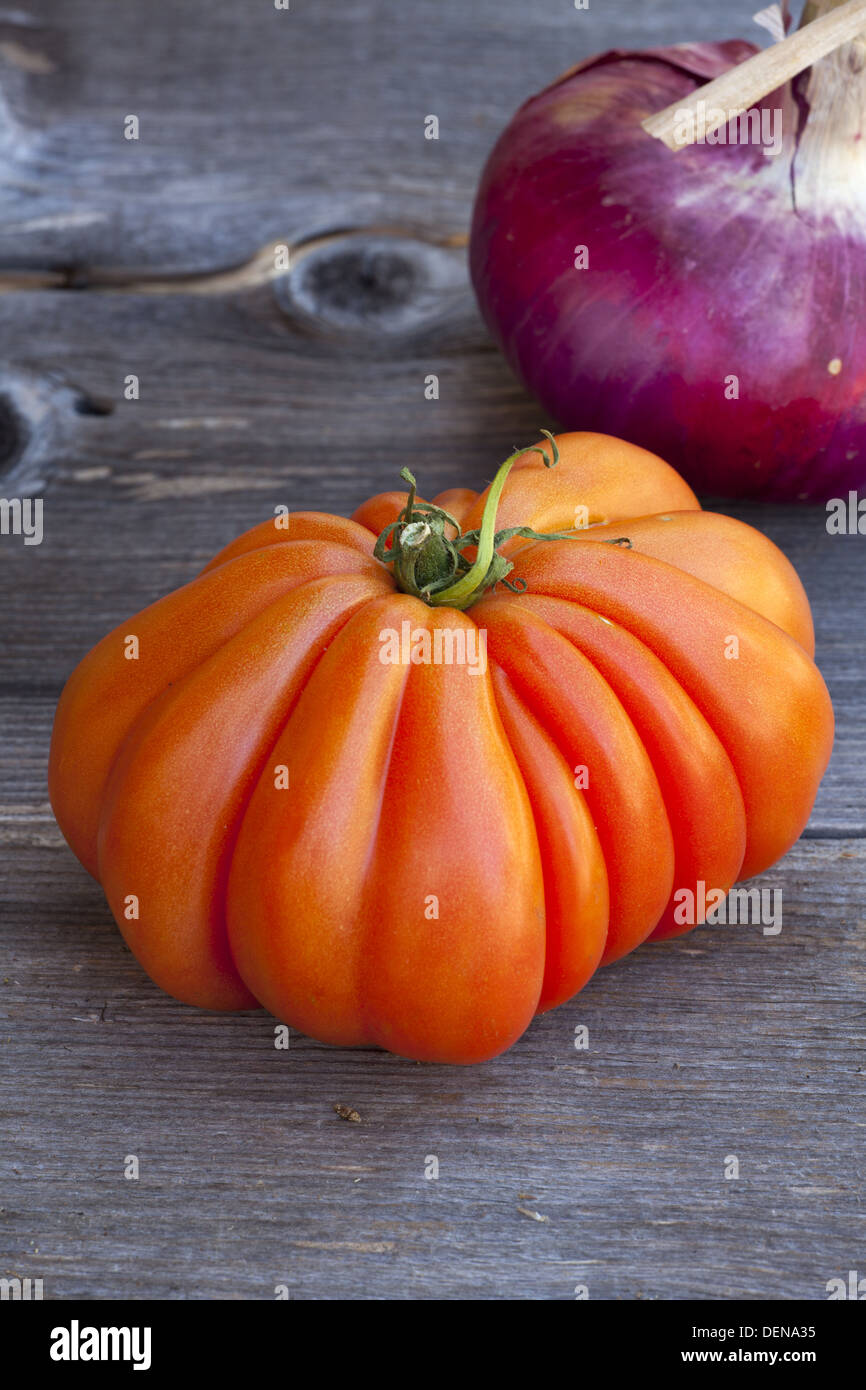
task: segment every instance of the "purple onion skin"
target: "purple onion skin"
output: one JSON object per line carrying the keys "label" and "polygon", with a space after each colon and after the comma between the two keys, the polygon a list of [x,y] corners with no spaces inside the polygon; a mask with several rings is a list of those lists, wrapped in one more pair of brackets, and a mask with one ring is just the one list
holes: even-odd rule
{"label": "purple onion skin", "polygon": [[[564,428],[606,432],[648,448],[675,466],[699,493],[778,500],[824,501],[866,484],[866,188],[851,189],[851,205],[830,212],[795,206],[801,92],[782,89],[761,104],[783,110],[784,152],[770,159],[757,144],[694,145],[675,154],[643,131],[639,123],[756,50],[738,42],[603,56],[573,71],[521,107],[499,140],[486,165],[475,206],[469,256],[473,283],[485,320],[519,377]],[[575,247],[588,247],[589,269],[575,269]],[[739,399],[726,399],[726,378],[739,378]]]}

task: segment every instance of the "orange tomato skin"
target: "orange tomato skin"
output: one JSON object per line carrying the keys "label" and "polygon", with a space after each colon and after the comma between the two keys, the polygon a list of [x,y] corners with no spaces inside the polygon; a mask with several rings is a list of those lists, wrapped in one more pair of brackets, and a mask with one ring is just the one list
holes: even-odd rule
{"label": "orange tomato skin", "polygon": [[618,959],[646,939],[664,911],[673,886],[674,844],[661,790],[647,752],[616,696],[594,666],[572,645],[519,602],[492,599],[474,606],[478,621],[487,626],[489,655],[509,676],[523,704],[543,723],[577,775],[579,768],[587,769],[586,799],[601,842],[609,880],[610,908],[603,962]]}
{"label": "orange tomato skin", "polygon": [[[811,609],[798,575],[783,553],[762,533],[733,518],[701,511],[683,511],[630,519],[627,530],[632,550],[660,559],[708,583],[766,617],[795,639],[813,657],[815,646]],[[619,521],[587,530],[585,540],[601,543],[615,538],[624,529]]]}
{"label": "orange tomato skin", "polygon": [[649,556],[615,547],[560,541],[522,551],[516,571],[533,593],[569,599],[576,594],[599,615],[619,623],[657,654],[707,719],[725,747],[741,786],[746,814],[747,844],[739,876],[744,879],[763,871],[785,854],[803,831],[832,748],[833,716],[829,695],[815,664],[801,645],[754,610],[687,573]]}
{"label": "orange tomato skin", "polygon": [[[302,583],[336,574],[366,574],[387,589],[388,577],[376,561],[344,547],[323,542],[292,541],[248,553],[157,601],[106,636],[75,669],[65,687],[55,717],[49,765],[49,791],[56,819],[75,853],[93,876],[98,877],[97,834],[107,779],[122,742],[149,704],[175,681],[185,677],[271,603]],[[126,657],[129,636],[138,640],[138,655],[131,660]]]}
{"label": "orange tomato skin", "polygon": [[[605,859],[592,816],[567,761],[546,730],[521,703],[505,671],[494,665],[491,673],[499,713],[529,795],[541,856],[544,879],[546,930],[544,974],[537,1012],[544,1012],[578,993],[601,962],[607,940],[610,908],[610,893]],[[574,931],[574,923],[581,922],[580,931]]]}
{"label": "orange tomato skin", "polygon": [[[673,914],[678,891],[702,882],[722,890],[776,862],[803,830],[832,747],[833,709],[812,657],[814,638],[808,602],[791,564],[764,536],[741,523],[703,512],[687,485],[655,456],[601,435],[560,435],[560,464],[548,471],[534,454],[517,461],[503,495],[497,525],[579,532],[556,543],[514,540],[506,547],[525,592],[496,591],[462,613],[397,593],[390,570],[372,557],[375,537],[405,507],[406,493],[379,493],[348,519],[308,511],[261,524],[224,548],[196,579],[115,629],[76,668],[57,707],[48,785],[58,823],[84,866],[100,879],[125,940],[153,979],[175,997],[209,1009],[268,1007],[278,1018],[331,1044],[376,1044],[415,1059],[466,1064],[498,1055],[521,1035],[534,1015],[570,999],[596,971],[648,939],[690,929]],[[436,499],[467,530],[479,526],[485,495],[453,488]],[[445,657],[423,659],[438,640]]]}
{"label": "orange tomato skin", "polygon": [[[526,792],[498,719],[488,678],[462,665],[384,665],[374,657],[382,629],[399,631],[404,620],[420,627],[473,627],[470,617],[429,609],[418,600],[397,594],[371,603],[346,625],[321,661],[274,751],[274,759],[287,764],[294,793],[290,805],[263,775],[248,807],[234,856],[228,895],[229,936],[242,975],[269,1009],[303,1031],[333,1043],[373,1042],[420,1060],[472,1062],[504,1050],[526,1028],[537,1006],[544,965],[544,905],[540,860]],[[342,690],[339,705],[328,697],[336,681]],[[459,726],[460,753],[456,757],[453,730]]]}
{"label": "orange tomato skin", "polygon": [[[520,606],[569,639],[592,663],[610,687],[634,725],[658,779],[673,836],[675,854],[674,885],[696,891],[699,880],[727,892],[737,878],[743,862],[746,843],[746,819],[741,791],[731,761],[703,715],[655,654],[625,630],[576,603],[527,594]],[[656,939],[690,929],[674,922],[675,903],[670,898],[651,935]]]}
{"label": "orange tomato skin", "polygon": [[372,556],[375,538],[366,527],[351,519],[324,513],[310,512],[296,512],[263,522],[244,533],[221,550],[203,569],[203,574],[243,554],[290,541],[330,541]]}
{"label": "orange tomato skin", "polygon": [[[545,468],[537,454],[529,453],[518,459],[510,474],[497,515],[497,529],[526,525],[539,532],[552,532],[676,510],[701,510],[693,491],[673,469],[656,456],[636,446],[627,446],[612,437],[588,432],[572,432],[556,436],[560,458],[555,468]],[[460,521],[465,531],[479,528],[488,490],[483,491]],[[526,543],[518,539],[512,543],[512,551]]]}
{"label": "orange tomato skin", "polygon": [[[240,821],[259,772],[273,784],[274,776],[269,755],[315,663],[316,650],[331,640],[354,611],[380,592],[375,578],[331,577],[299,586],[268,608],[185,677],[174,683],[146,709],[115,759],[103,799],[98,841],[99,874],[107,899],[130,947],[153,979],[171,995],[190,1003],[219,1008],[256,1007],[256,1000],[237,973],[228,943],[225,913],[226,880]],[[125,898],[132,892],[139,898],[139,916],[130,920],[124,914]]]}

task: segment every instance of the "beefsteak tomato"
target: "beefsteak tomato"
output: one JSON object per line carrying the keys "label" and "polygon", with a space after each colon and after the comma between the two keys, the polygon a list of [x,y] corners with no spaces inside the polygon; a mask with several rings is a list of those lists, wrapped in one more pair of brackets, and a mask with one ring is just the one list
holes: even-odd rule
{"label": "beefsteak tomato", "polygon": [[517,1040],[535,1015],[572,997],[596,971],[646,940],[683,930],[676,907],[680,890],[721,889],[771,866],[800,836],[830,754],[834,716],[816,664],[809,604],[792,565],[765,536],[736,520],[702,511],[691,489],[660,458],[606,436],[574,433],[511,456],[484,494],[455,489],[427,505],[411,489],[372,497],[351,519],[305,511],[264,522],[221,551],[195,580],[147,608],[103,639],[72,673],[58,706],[50,756],[50,793],[57,820],[73,851],[101,883],[121,932],[150,977],[179,1000],[212,1009],[266,1008],[297,1029],[335,1045],[376,1044],[413,1059],[465,1064],[493,1057]]}

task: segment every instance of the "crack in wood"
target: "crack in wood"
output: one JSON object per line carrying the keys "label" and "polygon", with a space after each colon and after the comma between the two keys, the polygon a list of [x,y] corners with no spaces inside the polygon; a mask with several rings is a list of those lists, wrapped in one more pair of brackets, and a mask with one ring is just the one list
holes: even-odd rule
{"label": "crack in wood", "polygon": [[[353,238],[404,238],[444,250],[460,250],[468,244],[468,233],[435,233],[414,226],[387,224],[339,227],[292,241],[271,240],[249,258],[235,265],[206,271],[169,273],[128,268],[70,266],[54,268],[0,268],[0,293],[29,292],[35,290],[66,290],[152,294],[228,294],[257,287],[280,279],[295,270],[301,259],[332,244]],[[276,253],[279,248],[287,248],[289,269],[280,265]]]}

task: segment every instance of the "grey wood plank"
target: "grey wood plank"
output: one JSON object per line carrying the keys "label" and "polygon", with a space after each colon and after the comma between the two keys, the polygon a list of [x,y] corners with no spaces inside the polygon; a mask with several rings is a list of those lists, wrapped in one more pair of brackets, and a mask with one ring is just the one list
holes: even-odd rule
{"label": "grey wood plank", "polygon": [[[722,13],[681,1],[636,6],[632,0],[595,0],[588,11],[576,11],[570,0],[535,0],[531,5],[495,0],[413,0],[412,5],[385,0],[294,0],[289,12],[236,0],[187,0],[181,5],[147,5],[131,0],[28,0],[0,15],[0,93],[8,134],[0,146],[0,266],[221,266],[245,258],[267,241],[402,215],[435,226],[462,231],[480,165],[504,121],[519,102],[571,65],[600,49],[749,35],[762,43],[762,32],[751,22],[752,0],[730,0]],[[441,119],[440,141],[423,139],[423,120],[431,112]],[[140,116],[140,140],[123,139],[123,120],[130,113]]]}
{"label": "grey wood plank", "polygon": [[[571,1298],[580,1283],[596,1298],[825,1298],[826,1280],[856,1267],[862,1249],[864,762],[863,538],[827,536],[821,509],[723,505],[777,539],[803,574],[839,722],[836,751],[805,839],[761,881],[784,892],[784,931],[771,939],[753,928],[706,928],[604,970],[577,1000],[540,1020],[507,1056],[475,1069],[424,1067],[369,1050],[332,1050],[298,1035],[279,1053],[266,1014],[222,1016],[186,1008],[158,993],[124,948],[98,889],[66,850],[47,805],[43,773],[54,701],[71,666],[112,624],[190,576],[213,551],[280,503],[347,512],[409,464],[429,493],[460,482],[481,486],[507,451],[547,424],[492,349],[470,300],[462,244],[476,176],[498,130],[522,97],[597,48],[749,33],[753,0],[715,12],[679,0],[638,7],[621,0],[578,13],[564,0],[475,0],[294,2],[290,17],[228,0],[32,2],[0,13],[0,492],[45,498],[45,542],[0,545],[0,901],[2,908],[0,1143],[0,1276],[44,1277],[46,1297],[270,1298],[284,1282],[294,1298]],[[298,259],[289,280],[218,279],[276,239],[304,240],[344,231]],[[124,143],[120,124],[130,109],[141,115],[142,141]],[[439,145],[422,140],[428,110],[443,122]],[[123,377],[140,376],[141,400],[123,400]],[[440,401],[423,399],[427,373],[440,376]],[[575,1025],[590,1027],[589,1052],[574,1050]],[[337,1118],[334,1103],[357,1107],[360,1126]],[[123,1178],[125,1155],[140,1157],[140,1179]],[[726,1155],[740,1157],[740,1179],[724,1180]],[[426,1155],[440,1157],[440,1179],[424,1179]]]}
{"label": "grey wood plank", "polygon": [[[288,1051],[276,1051],[268,1015],[211,1015],[174,1003],[148,983],[109,922],[96,887],[55,844],[20,848],[9,892],[3,990],[5,1071],[18,1079],[3,1101],[3,1273],[44,1278],[46,1297],[273,1298],[275,1284],[286,1283],[293,1298],[568,1298],[585,1282],[592,1298],[823,1299],[827,1280],[857,1266],[863,1239],[862,1181],[863,1067],[863,841],[802,843],[766,880],[783,888],[784,926],[776,938],[751,927],[703,928],[674,942],[644,948],[598,976],[575,1001],[543,1017],[506,1057],[473,1069],[421,1066],[369,1050],[336,1050],[293,1035]],[[345,1124],[332,1110],[336,1102],[357,1107],[363,1123]],[[141,1161],[138,1181],[122,1176],[130,1153]],[[589,1027],[589,1050],[574,1050],[574,1032]],[[439,1158],[439,1180],[423,1177],[430,1154]],[[729,1155],[739,1158],[739,1179],[723,1177]]]}

